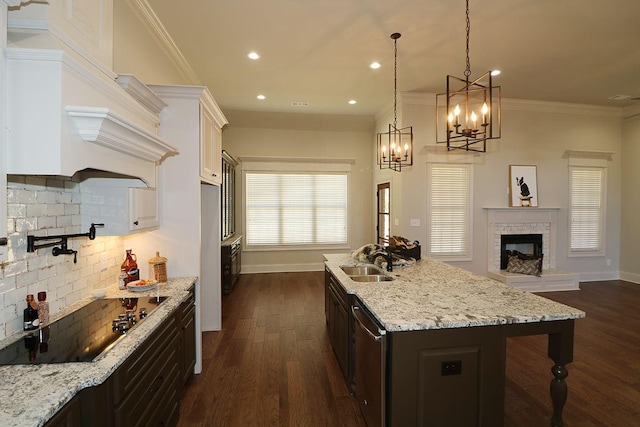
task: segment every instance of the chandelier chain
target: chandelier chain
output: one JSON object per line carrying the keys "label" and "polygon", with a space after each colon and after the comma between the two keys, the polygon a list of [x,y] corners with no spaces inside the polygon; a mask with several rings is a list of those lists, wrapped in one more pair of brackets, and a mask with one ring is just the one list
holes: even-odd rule
{"label": "chandelier chain", "polygon": [[469,0],[466,0],[466,68],[464,74],[468,80],[471,74],[471,70],[469,53],[470,27],[469,4]]}
{"label": "chandelier chain", "polygon": [[397,45],[397,39],[398,38],[394,39],[394,127],[397,127],[397,54],[398,50]]}

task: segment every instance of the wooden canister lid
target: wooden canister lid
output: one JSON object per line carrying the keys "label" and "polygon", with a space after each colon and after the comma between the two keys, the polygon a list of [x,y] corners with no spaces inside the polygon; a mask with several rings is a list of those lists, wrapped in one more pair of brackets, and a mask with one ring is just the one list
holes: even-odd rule
{"label": "wooden canister lid", "polygon": [[167,258],[163,257],[160,257],[158,250],[156,253],[156,256],[149,259],[148,262],[151,264],[158,264],[165,263],[167,262]]}

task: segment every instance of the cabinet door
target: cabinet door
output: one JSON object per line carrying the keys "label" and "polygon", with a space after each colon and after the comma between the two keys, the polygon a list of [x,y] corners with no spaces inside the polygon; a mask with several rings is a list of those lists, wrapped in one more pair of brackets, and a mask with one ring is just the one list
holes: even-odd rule
{"label": "cabinet door", "polygon": [[222,129],[214,120],[213,125],[213,131],[212,154],[212,175],[214,184],[221,185],[222,181],[222,156],[221,158],[222,150]]}
{"label": "cabinet door", "polygon": [[157,193],[155,188],[129,188],[129,222],[128,226],[130,231],[139,231],[159,226],[158,206],[157,199]]}
{"label": "cabinet door", "polygon": [[211,112],[202,104],[200,107],[200,175],[202,180],[209,183],[217,185],[221,183],[222,177],[221,168],[222,130],[216,123]]}
{"label": "cabinet door", "polygon": [[180,343],[181,345],[180,355],[181,359],[180,365],[181,365],[182,384],[186,384],[194,374],[194,369],[196,361],[195,338],[196,338],[195,327],[195,290],[192,290],[188,299],[182,303],[180,307],[181,331]]}

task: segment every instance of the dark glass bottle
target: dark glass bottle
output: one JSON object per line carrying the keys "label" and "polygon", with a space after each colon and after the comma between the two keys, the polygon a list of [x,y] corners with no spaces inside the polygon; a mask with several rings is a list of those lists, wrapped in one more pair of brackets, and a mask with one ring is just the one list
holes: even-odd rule
{"label": "dark glass bottle", "polygon": [[30,330],[37,329],[39,325],[38,314],[38,304],[36,303],[32,294],[28,294],[26,298],[27,306],[24,310],[23,318],[24,326],[24,330]]}
{"label": "dark glass bottle", "polygon": [[125,280],[125,284],[134,281],[139,280],[140,276],[139,275],[139,271],[137,263],[137,259],[136,255],[132,253],[132,249],[128,248],[126,250],[126,256],[124,261],[121,266],[121,269],[124,269],[127,274],[127,278]]}

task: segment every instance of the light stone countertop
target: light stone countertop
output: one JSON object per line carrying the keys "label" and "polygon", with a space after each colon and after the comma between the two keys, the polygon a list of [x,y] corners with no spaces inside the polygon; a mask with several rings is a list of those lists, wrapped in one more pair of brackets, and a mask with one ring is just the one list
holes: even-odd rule
{"label": "light stone countertop", "polygon": [[[156,289],[146,292],[133,292],[119,290],[116,284],[107,289],[106,298],[164,296],[169,297],[138,325],[98,360],[93,362],[79,362],[33,365],[10,365],[0,366],[0,427],[34,427],[43,425],[82,389],[103,383],[139,346],[188,296],[188,291],[196,281],[197,277],[171,278],[168,282],[161,282]],[[94,300],[91,296],[82,300],[50,316],[52,322]],[[26,332],[17,334],[0,341],[0,349],[26,334]]]}
{"label": "light stone countertop", "polygon": [[325,254],[325,264],[344,287],[348,293],[357,295],[387,331],[403,331],[497,325],[502,324],[527,323],[584,318],[586,314],[580,310],[475,274],[436,260],[424,258],[412,266],[396,268],[389,274],[394,277],[394,281],[378,282],[354,282],[339,266],[360,264],[348,254]]}

